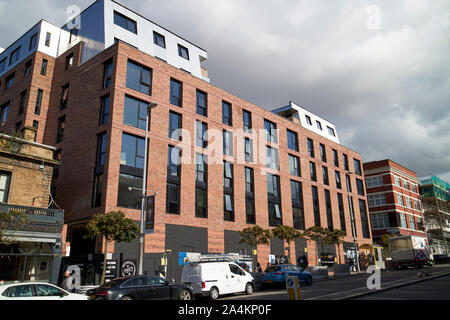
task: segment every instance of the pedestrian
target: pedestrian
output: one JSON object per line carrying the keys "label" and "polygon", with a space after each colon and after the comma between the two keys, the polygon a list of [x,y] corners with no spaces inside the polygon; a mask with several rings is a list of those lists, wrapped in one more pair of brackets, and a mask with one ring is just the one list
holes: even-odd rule
{"label": "pedestrian", "polygon": [[64,278],[60,286],[61,286],[61,288],[69,292],[71,292],[72,288],[69,288],[69,280],[70,274],[67,270],[64,274]]}
{"label": "pedestrian", "polygon": [[260,264],[258,261],[257,266],[257,272],[261,273],[262,271],[262,269]]}
{"label": "pedestrian", "polygon": [[307,269],[309,265],[308,258],[306,255],[303,255],[303,264],[302,269],[305,270]]}
{"label": "pedestrian", "polygon": [[356,271],[354,269],[354,263],[353,258],[350,258],[349,260],[350,272]]}

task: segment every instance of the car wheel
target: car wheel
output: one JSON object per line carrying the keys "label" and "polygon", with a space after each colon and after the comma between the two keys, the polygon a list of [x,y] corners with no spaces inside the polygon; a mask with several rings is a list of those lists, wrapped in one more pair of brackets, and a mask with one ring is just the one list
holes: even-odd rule
{"label": "car wheel", "polygon": [[306,282],[307,286],[312,286],[313,280],[311,276],[308,276],[307,281]]}
{"label": "car wheel", "polygon": [[180,292],[179,296],[179,300],[192,300],[192,295],[190,291],[186,289],[184,289]]}
{"label": "car wheel", "polygon": [[213,286],[210,290],[210,292],[209,296],[211,300],[217,300],[219,296],[219,292],[218,288],[214,287]]}
{"label": "car wheel", "polygon": [[125,296],[121,298],[119,299],[125,301],[129,301],[134,300],[132,298],[128,296]]}
{"label": "car wheel", "polygon": [[254,291],[253,286],[251,283],[247,283],[245,289],[245,294],[248,295],[252,295]]}

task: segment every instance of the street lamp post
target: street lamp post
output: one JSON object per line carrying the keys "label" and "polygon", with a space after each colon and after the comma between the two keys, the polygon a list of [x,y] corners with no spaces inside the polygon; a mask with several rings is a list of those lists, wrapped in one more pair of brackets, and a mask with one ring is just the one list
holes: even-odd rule
{"label": "street lamp post", "polygon": [[146,118],[145,139],[145,149],[144,166],[143,179],[142,192],[141,209],[140,232],[139,245],[138,268],[138,275],[143,275],[143,260],[145,244],[145,233],[144,226],[146,207],[147,176],[148,158],[148,146],[149,124],[149,118],[151,109],[156,108],[158,104],[154,103],[150,103],[147,108]]}
{"label": "street lamp post", "polygon": [[360,273],[360,266],[359,251],[359,247],[356,238],[356,224],[353,207],[353,202],[350,193],[351,193],[350,186],[350,182],[351,184],[350,175],[354,174],[352,172],[348,172],[344,175],[346,176],[346,180],[348,196],[351,218],[352,229],[353,241],[355,246],[356,252],[356,257],[357,263],[358,273]]}

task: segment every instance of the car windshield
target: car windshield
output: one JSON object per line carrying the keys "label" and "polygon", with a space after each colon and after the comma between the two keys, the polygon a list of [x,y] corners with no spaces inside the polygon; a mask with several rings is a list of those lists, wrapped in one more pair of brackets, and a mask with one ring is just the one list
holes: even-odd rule
{"label": "car windshield", "polygon": [[273,272],[278,271],[282,268],[279,266],[270,266],[264,271],[267,272]]}

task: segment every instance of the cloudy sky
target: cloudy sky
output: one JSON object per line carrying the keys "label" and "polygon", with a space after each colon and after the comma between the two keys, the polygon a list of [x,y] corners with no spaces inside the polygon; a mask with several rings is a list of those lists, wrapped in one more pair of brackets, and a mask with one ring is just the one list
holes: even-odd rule
{"label": "cloudy sky", "polygon": [[[450,181],[450,0],[339,0],[262,0],[117,0],[121,3],[207,50],[209,58],[206,64],[212,84],[269,110],[287,105],[291,100],[336,124],[342,144],[362,154],[364,161],[391,159],[415,171],[420,176],[432,173]],[[66,11],[69,5],[77,5],[84,9],[95,0],[0,0],[0,47],[7,47],[42,18],[61,26],[68,18]]]}

